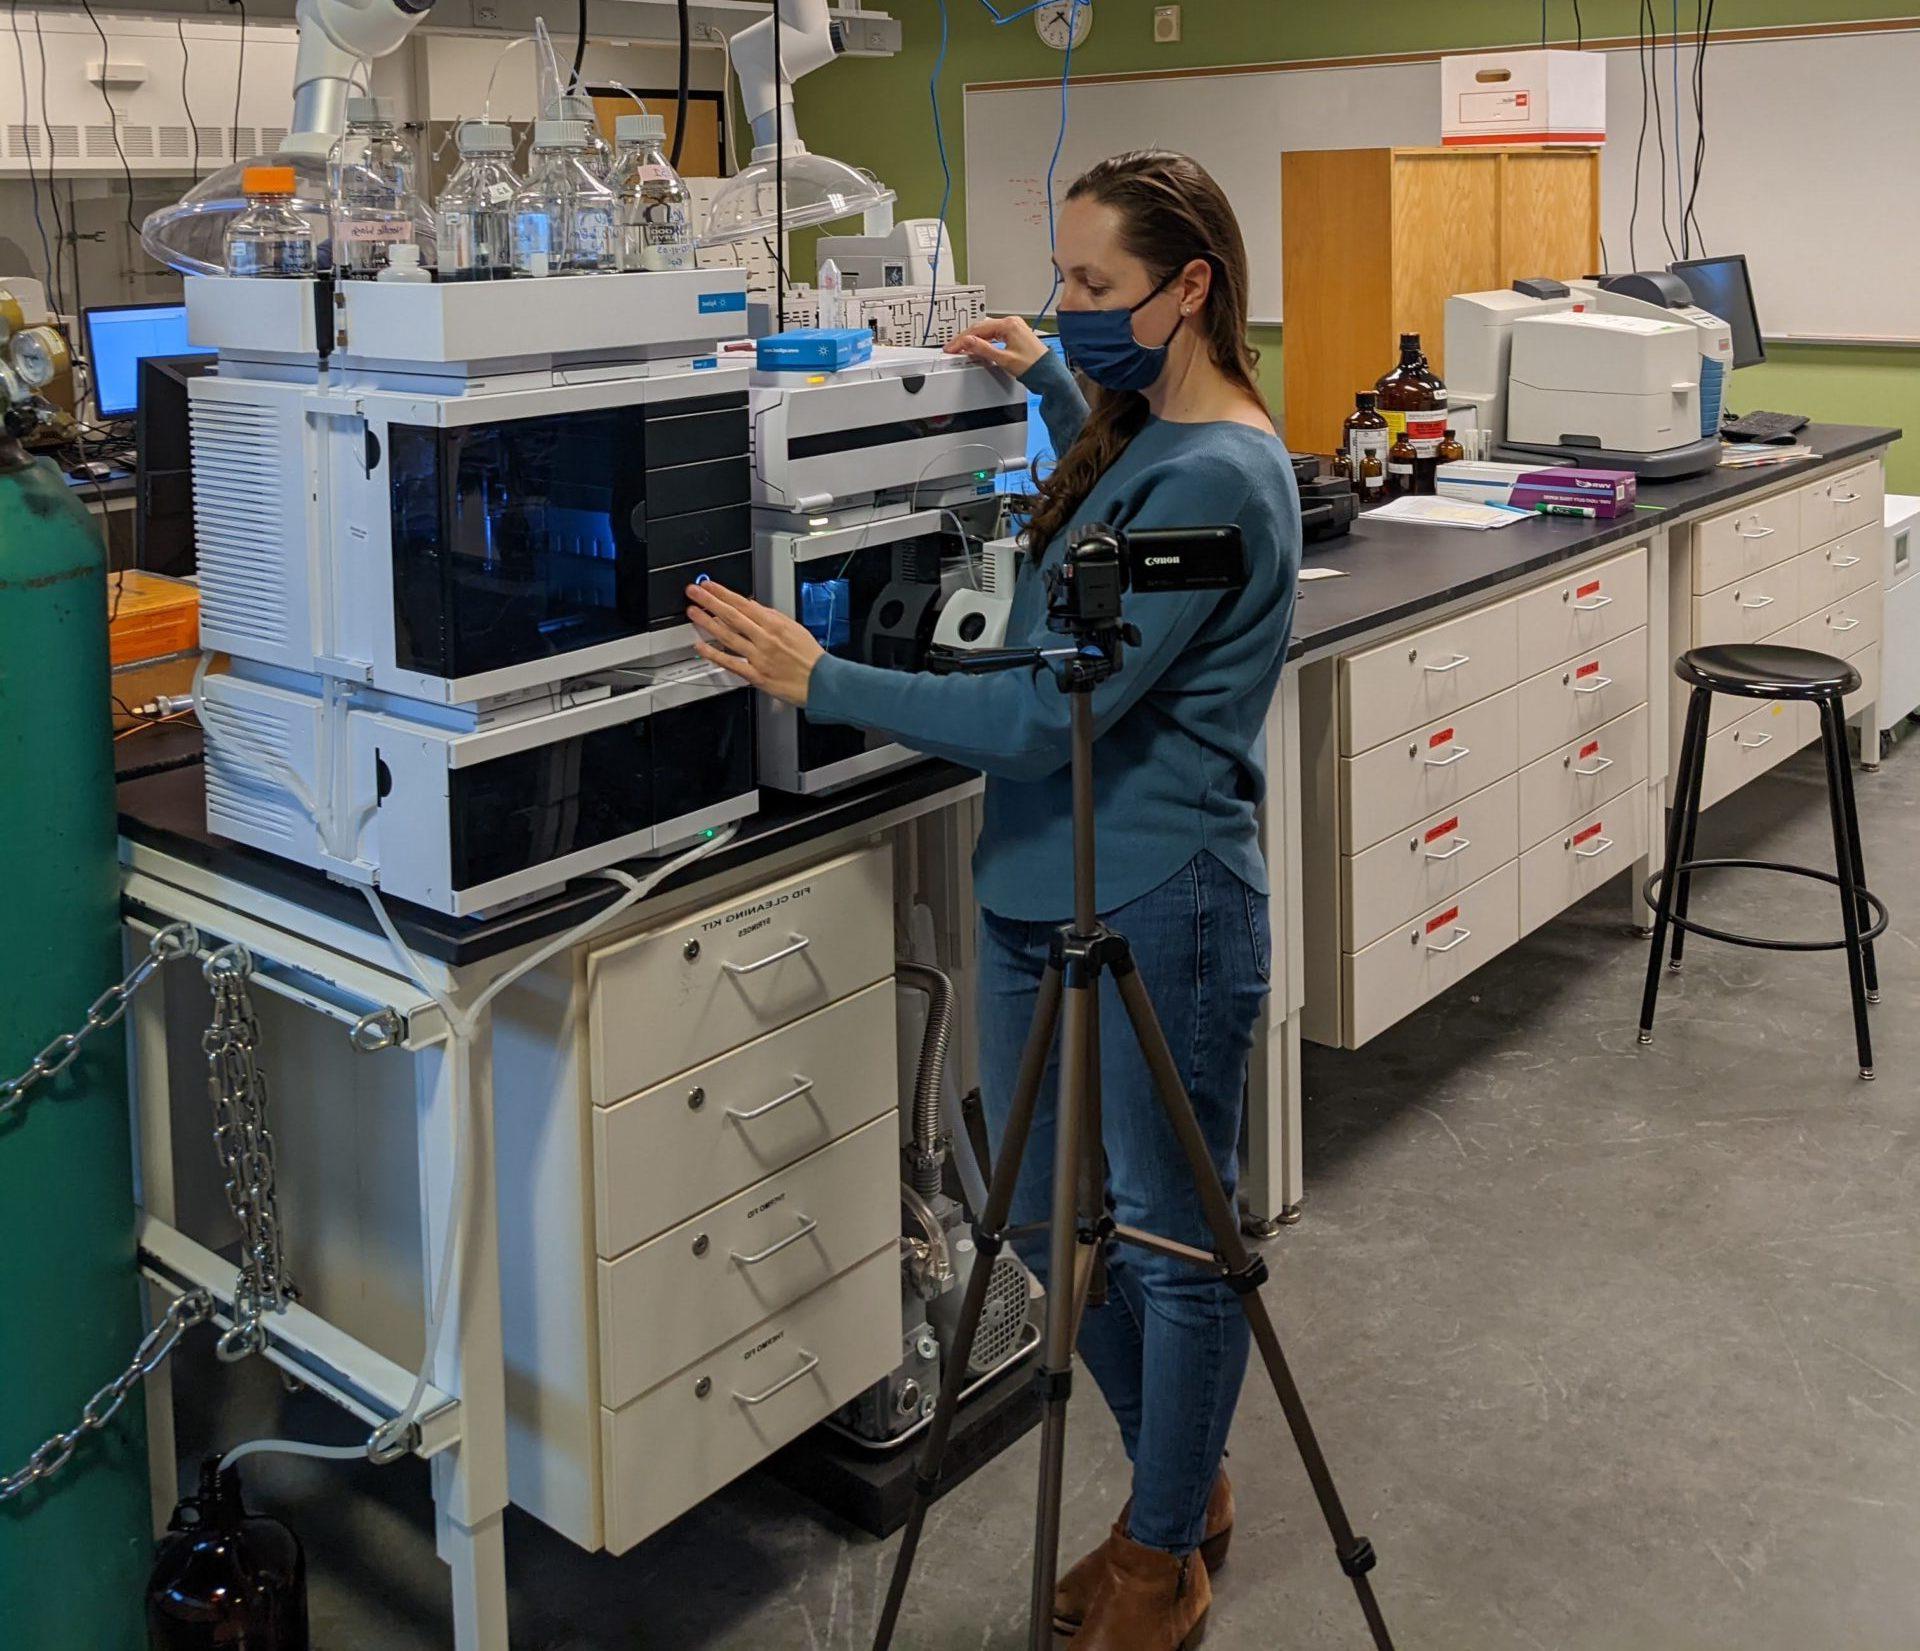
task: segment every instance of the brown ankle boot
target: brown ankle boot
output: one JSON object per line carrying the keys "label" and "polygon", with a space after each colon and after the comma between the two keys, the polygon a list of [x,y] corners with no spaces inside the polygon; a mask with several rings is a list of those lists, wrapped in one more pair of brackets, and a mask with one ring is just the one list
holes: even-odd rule
{"label": "brown ankle boot", "polygon": [[[1105,1576],[1105,1557],[1111,1538],[1087,1554],[1060,1579],[1056,1589],[1054,1615],[1056,1632],[1067,1634],[1076,1633],[1085,1620],[1094,1593]],[[1235,1498],[1226,1472],[1222,1468],[1210,1493],[1200,1555],[1209,1574],[1218,1570],[1226,1561],[1235,1515]],[[1131,1507],[1131,1498],[1123,1508],[1113,1534],[1124,1536]]]}
{"label": "brown ankle boot", "polygon": [[1073,1651],[1193,1651],[1202,1642],[1212,1597],[1206,1567],[1197,1552],[1181,1556],[1145,1547],[1116,1531],[1106,1548],[1106,1578],[1095,1594],[1082,1628],[1072,1641]]}
{"label": "brown ankle boot", "polygon": [[1084,1556],[1059,1579],[1056,1585],[1054,1607],[1054,1625],[1056,1633],[1066,1636],[1077,1634],[1085,1620],[1095,1595],[1106,1580],[1108,1551],[1114,1539],[1124,1537],[1126,1512],[1124,1508],[1120,1519],[1104,1541]]}

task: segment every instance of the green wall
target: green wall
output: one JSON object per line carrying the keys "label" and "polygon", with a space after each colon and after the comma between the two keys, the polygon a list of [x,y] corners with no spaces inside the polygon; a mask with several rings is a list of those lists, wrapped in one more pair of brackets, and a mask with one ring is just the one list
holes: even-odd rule
{"label": "green wall", "polygon": [[[1351,7],[1314,0],[1184,0],[1182,43],[1157,47],[1151,40],[1152,0],[1094,0],[1095,24],[1088,42],[1074,57],[1075,72],[1105,73],[1214,64],[1480,47],[1537,38],[1540,10],[1533,0],[1373,0]],[[845,59],[800,83],[796,114],[809,147],[871,168],[899,192],[899,216],[932,216],[938,211],[943,180],[932,136],[928,84],[941,38],[937,0],[885,0],[884,7],[903,22],[904,48],[896,59]],[[1734,405],[1797,410],[1828,421],[1895,425],[1920,432],[1920,351],[1783,344],[1765,366],[1738,375]],[[963,89],[968,81],[1035,78],[1059,74],[1061,56],[1040,43],[1029,19],[997,28],[979,0],[946,0],[952,29],[940,96],[955,184],[948,219],[957,243],[964,248]],[[1912,16],[1915,0],[1742,0],[1733,14],[1741,27]],[[1582,9],[1588,38],[1632,36],[1638,7],[1623,0],[1585,0]],[[1895,489],[1920,493],[1920,440],[1894,448],[1890,481]],[[1264,353],[1263,380],[1276,402],[1280,393],[1280,330],[1262,327],[1254,336]],[[1550,0],[1549,27],[1555,38],[1573,39],[1570,0]],[[795,268],[812,270],[811,246],[796,236]],[[995,0],[1001,12],[1017,9],[1016,0]]]}

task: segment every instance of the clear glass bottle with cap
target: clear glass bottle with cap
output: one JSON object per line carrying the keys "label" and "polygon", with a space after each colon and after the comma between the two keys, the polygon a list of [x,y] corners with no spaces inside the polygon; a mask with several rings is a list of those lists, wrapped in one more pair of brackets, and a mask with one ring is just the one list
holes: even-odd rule
{"label": "clear glass bottle with cap", "polygon": [[693,268],[695,264],[690,193],[665,152],[665,119],[658,114],[621,115],[616,122],[616,157],[610,185],[618,203],[619,267],[625,271],[667,271]]}
{"label": "clear glass bottle with cap", "polygon": [[294,205],[296,179],[293,167],[253,166],[243,172],[242,187],[249,204],[232,218],[224,235],[224,261],[228,274],[239,277],[311,277],[316,271],[316,247],[312,224]]}
{"label": "clear glass bottle with cap", "polygon": [[437,202],[437,236],[441,280],[467,281],[510,277],[514,272],[514,199],[523,184],[510,165],[514,144],[511,128],[503,123],[471,121],[462,124],[457,133],[460,161]]}
{"label": "clear glass bottle with cap", "polygon": [[419,175],[415,152],[394,124],[393,100],[383,97],[349,97],[346,129],[328,154],[329,200],[335,273],[348,278],[373,278],[387,266],[391,246],[416,241],[419,221],[425,214],[415,186]]}
{"label": "clear glass bottle with cap", "polygon": [[550,112],[550,117],[581,122],[585,129],[583,158],[588,169],[603,182],[609,181],[616,153],[603,134],[592,97],[584,93],[575,92],[564,95]]}
{"label": "clear glass bottle with cap", "polygon": [[611,272],[617,268],[614,195],[590,168],[587,126],[583,122],[567,120],[536,120],[528,180],[513,199],[514,268],[517,276],[532,277],[565,274]]}

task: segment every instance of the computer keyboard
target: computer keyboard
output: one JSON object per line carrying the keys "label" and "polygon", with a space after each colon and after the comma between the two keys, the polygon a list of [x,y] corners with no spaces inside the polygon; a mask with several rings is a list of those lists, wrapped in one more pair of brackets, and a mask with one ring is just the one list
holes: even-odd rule
{"label": "computer keyboard", "polygon": [[1761,411],[1747,414],[1737,419],[1723,423],[1721,432],[1723,439],[1736,442],[1767,443],[1789,440],[1810,422],[1805,415]]}

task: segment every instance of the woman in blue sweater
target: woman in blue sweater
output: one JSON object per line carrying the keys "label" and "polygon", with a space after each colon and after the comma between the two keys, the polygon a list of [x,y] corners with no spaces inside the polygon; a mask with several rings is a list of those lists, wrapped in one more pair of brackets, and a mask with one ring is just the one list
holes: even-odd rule
{"label": "woman in blue sweater", "polygon": [[[1297,487],[1258,385],[1246,336],[1248,275],[1243,239],[1226,197],[1200,165],[1181,155],[1148,151],[1105,160],[1075,182],[1057,219],[1061,343],[1092,398],[1021,319],[985,321],[948,348],[1011,372],[1037,394],[1061,461],[1041,485],[1007,645],[1058,645],[1045,626],[1046,583],[1076,530],[1097,522],[1128,529],[1238,523],[1252,575],[1239,592],[1128,596],[1125,612],[1143,640],[1095,697],[1099,911],[1129,939],[1230,1194],[1234,1189],[1247,1058],[1269,975],[1268,885],[1255,814],[1264,792],[1263,727],[1289,638],[1302,544]],[[688,591],[702,655],[820,720],[856,725],[983,771],[989,779],[974,872],[980,906],[981,1071],[990,1120],[1002,1128],[1051,935],[1071,913],[1070,704],[1045,669],[980,677],[909,675],[834,658],[796,621],[708,583]],[[1233,1501],[1220,1465],[1250,1343],[1237,1299],[1218,1281],[1165,1257],[1117,1247],[1110,1260],[1108,1302],[1086,1314],[1078,1347],[1116,1418],[1133,1468],[1132,1498],[1106,1543],[1062,1578],[1056,1615],[1078,1651],[1179,1651],[1198,1640],[1212,1598],[1206,1575],[1225,1555]],[[1100,1017],[1109,1190],[1118,1221],[1210,1250],[1210,1236],[1182,1159],[1112,991]],[[1045,1083],[1011,1219],[1021,1224],[1049,1214],[1055,1069]],[[1045,1270],[1045,1238],[1021,1246],[1030,1265]]]}

